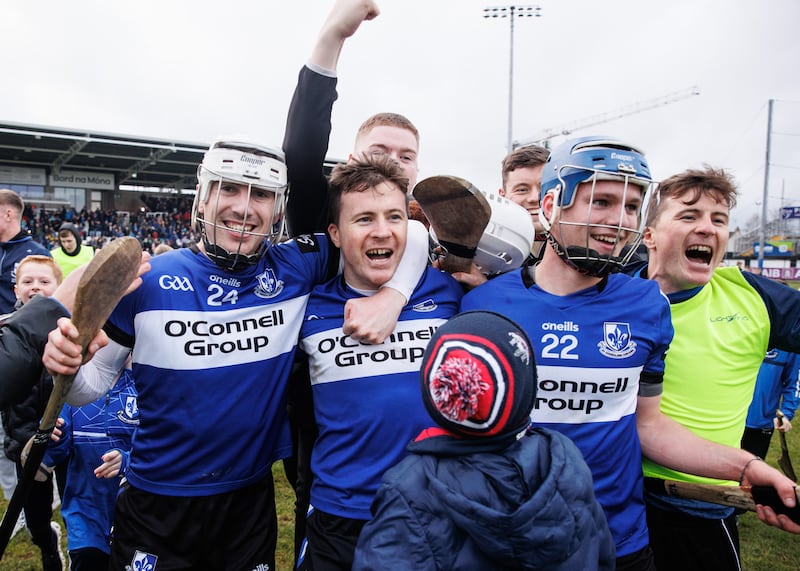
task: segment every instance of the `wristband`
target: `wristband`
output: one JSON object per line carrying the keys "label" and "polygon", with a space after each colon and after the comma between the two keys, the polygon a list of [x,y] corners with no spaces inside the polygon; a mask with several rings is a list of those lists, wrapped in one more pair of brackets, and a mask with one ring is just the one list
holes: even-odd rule
{"label": "wristband", "polygon": [[750,464],[755,461],[763,461],[763,459],[762,458],[758,456],[754,456],[747,461],[742,469],[739,479],[739,485],[741,486],[744,480],[745,474],[746,471]]}

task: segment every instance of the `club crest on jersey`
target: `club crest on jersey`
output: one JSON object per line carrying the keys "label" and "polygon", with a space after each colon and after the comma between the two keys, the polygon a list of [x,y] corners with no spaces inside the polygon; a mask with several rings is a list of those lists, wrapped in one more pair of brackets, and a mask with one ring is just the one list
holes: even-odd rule
{"label": "club crest on jersey", "polygon": [[126,570],[135,571],[156,571],[157,556],[152,554],[142,552],[137,550],[134,554],[130,566],[126,566]]}
{"label": "club crest on jersey", "polygon": [[284,286],[283,281],[278,279],[271,268],[267,268],[265,271],[257,276],[258,283],[254,290],[255,295],[261,298],[268,299],[277,296],[282,290]]}
{"label": "club crest on jersey", "polygon": [[636,350],[636,344],[632,339],[629,324],[620,322],[604,322],[604,331],[603,340],[598,345],[599,351],[604,355],[611,358],[625,358],[634,354]]}
{"label": "club crest on jersey", "polygon": [[138,402],[136,397],[130,395],[126,397],[124,408],[124,411],[118,411],[117,415],[117,419],[126,424],[138,424]]}
{"label": "club crest on jersey", "polygon": [[411,309],[416,312],[430,312],[435,310],[438,306],[433,299],[430,298],[416,304]]}

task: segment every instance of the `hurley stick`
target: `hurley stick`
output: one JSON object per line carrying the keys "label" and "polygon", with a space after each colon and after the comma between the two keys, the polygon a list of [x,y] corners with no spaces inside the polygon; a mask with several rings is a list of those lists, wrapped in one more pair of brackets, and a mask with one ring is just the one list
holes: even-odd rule
{"label": "hurley stick", "polygon": [[[130,237],[124,237],[115,240],[100,250],[89,263],[77,286],[72,322],[79,332],[78,344],[82,347],[85,356],[88,345],[108,318],[111,312],[136,277],[141,260],[141,248],[137,239]],[[25,466],[0,525],[0,559],[4,553],[48,445],[59,414],[74,379],[74,375],[54,375],[54,386],[38,429],[34,436],[33,441]]]}
{"label": "hurley stick", "polygon": [[413,194],[434,231],[438,242],[445,249],[445,255],[441,263],[441,269],[447,272],[469,272],[478,245],[484,230],[491,219],[491,207],[482,193],[467,180],[452,176],[432,176],[421,181],[413,188]]}
{"label": "hurley stick", "polygon": [[[796,505],[795,508],[787,508],[778,496],[774,488],[767,486],[732,486],[694,483],[653,478],[645,478],[645,488],[652,492],[674,497],[699,500],[736,508],[747,511],[756,511],[756,504],[767,505],[779,514],[787,514],[795,523],[800,523],[800,505]],[[797,500],[797,491],[794,492]]]}
{"label": "hurley stick", "polygon": [[[781,455],[777,463],[786,476],[796,482],[797,482],[797,477],[790,458],[785,432],[778,430],[781,449]],[[781,424],[783,424],[784,415],[781,410],[776,410],[776,416]]]}

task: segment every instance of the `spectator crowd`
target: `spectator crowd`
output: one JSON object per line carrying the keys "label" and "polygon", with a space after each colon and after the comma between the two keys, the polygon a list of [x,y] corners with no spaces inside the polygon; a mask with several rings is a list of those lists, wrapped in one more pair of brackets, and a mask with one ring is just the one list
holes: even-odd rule
{"label": "spectator crowd", "polygon": [[158,197],[142,194],[140,198],[143,205],[139,210],[134,212],[97,209],[91,211],[86,209],[64,208],[53,210],[47,210],[37,206],[35,200],[26,201],[21,228],[30,232],[34,240],[50,249],[58,246],[58,229],[65,222],[70,222],[78,228],[83,237],[83,243],[96,249],[100,249],[112,239],[124,236],[136,237],[140,242],[144,250],[151,251],[159,244],[165,244],[175,248],[186,247],[198,240],[190,225],[192,197]]}

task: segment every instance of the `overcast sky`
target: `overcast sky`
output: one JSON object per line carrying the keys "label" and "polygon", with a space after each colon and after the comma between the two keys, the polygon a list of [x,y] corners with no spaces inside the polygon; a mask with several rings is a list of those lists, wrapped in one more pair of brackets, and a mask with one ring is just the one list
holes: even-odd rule
{"label": "overcast sky", "polygon": [[[675,0],[658,2],[635,0],[542,0],[542,17],[515,20],[514,113],[513,139],[525,140],[542,131],[698,86],[701,94],[574,133],[614,135],[638,144],[647,154],[656,179],[707,163],[731,170],[741,187],[740,205],[734,212],[734,226],[760,213],[765,177],[768,101],[774,99],[768,210],[800,203],[800,2],[796,0]],[[289,102],[299,71],[334,0],[136,0],[45,0],[38,2],[5,2],[0,20],[2,87],[0,94],[0,120],[207,143],[220,134],[243,134],[269,145],[280,146]],[[506,152],[508,110],[509,20],[483,19],[483,8],[504,5],[474,0],[381,0],[381,17],[366,23],[346,44],[339,63],[339,101],[335,104],[330,156],[346,158],[358,125],[372,112],[393,111],[407,115],[421,130],[420,178],[441,174],[461,175],[485,190],[499,187],[501,161]]]}

